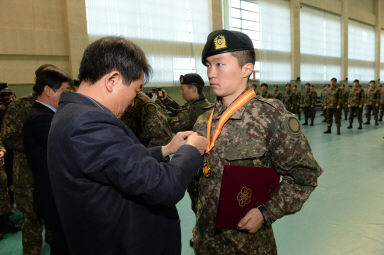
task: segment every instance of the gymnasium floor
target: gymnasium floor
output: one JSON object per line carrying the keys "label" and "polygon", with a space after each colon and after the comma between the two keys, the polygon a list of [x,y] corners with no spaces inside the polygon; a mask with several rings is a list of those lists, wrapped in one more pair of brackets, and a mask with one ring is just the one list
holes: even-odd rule
{"label": "gymnasium floor", "polygon": [[[363,130],[356,130],[356,124],[352,130],[346,129],[347,121],[342,122],[342,135],[337,136],[335,126],[329,136],[322,133],[327,127],[321,122],[322,118],[318,112],[314,127],[304,126],[303,130],[309,141],[314,155],[324,172],[319,179],[319,185],[299,213],[282,218],[273,224],[279,255],[384,255],[384,184],[384,123],[380,122],[379,127],[364,125]],[[181,221],[183,244],[182,255],[192,255],[193,251],[189,246],[189,241],[194,223],[194,216],[190,208],[190,202],[187,194],[178,205]],[[14,234],[8,234],[4,240],[0,241],[0,255],[21,255],[21,232]],[[49,248],[44,245],[42,254],[49,254]]]}

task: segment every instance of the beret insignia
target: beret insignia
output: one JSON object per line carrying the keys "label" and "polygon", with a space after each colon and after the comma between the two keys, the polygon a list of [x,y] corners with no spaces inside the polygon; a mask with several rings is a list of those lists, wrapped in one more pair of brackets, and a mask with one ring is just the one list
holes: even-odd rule
{"label": "beret insignia", "polygon": [[227,48],[226,39],[224,36],[225,35],[219,35],[214,39],[215,49],[216,50],[223,49]]}

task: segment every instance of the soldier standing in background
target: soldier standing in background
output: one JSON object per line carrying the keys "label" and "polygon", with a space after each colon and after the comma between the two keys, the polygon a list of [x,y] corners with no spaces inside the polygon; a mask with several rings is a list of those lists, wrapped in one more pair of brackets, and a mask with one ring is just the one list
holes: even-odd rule
{"label": "soldier standing in background", "polygon": [[331,133],[331,129],[333,121],[333,116],[335,116],[335,121],[337,129],[337,135],[340,135],[341,119],[341,109],[343,102],[343,100],[340,89],[336,86],[337,79],[332,77],[331,82],[331,86],[332,87],[328,88],[324,108],[326,109],[327,113],[326,118],[327,116],[327,130],[323,132],[326,134]]}
{"label": "soldier standing in background", "polygon": [[313,126],[313,123],[316,115],[316,111],[317,97],[318,97],[317,95],[316,88],[315,90],[314,85],[310,85],[310,87],[312,95],[312,99],[314,103],[314,107],[313,107],[310,109],[311,113],[311,126]]}
{"label": "soldier standing in background", "polygon": [[381,83],[378,87],[378,88],[380,91],[380,99],[379,106],[380,108],[379,121],[383,121],[384,109],[384,88],[382,84]]}
{"label": "soldier standing in background", "polygon": [[286,84],[286,89],[284,97],[284,103],[287,110],[295,114],[295,107],[294,97],[291,88],[291,84],[287,83],[289,84]]}
{"label": "soldier standing in background", "polygon": [[[34,210],[33,193],[33,188],[34,182],[31,170],[30,170],[24,150],[22,132],[24,120],[36,99],[36,94],[30,94],[26,96],[18,98],[10,104],[3,120],[0,137],[5,147],[14,151],[13,172],[13,182],[15,202],[17,207],[23,214],[22,237],[23,255],[40,255],[42,242],[42,238],[43,222],[41,218],[37,216]],[[55,67],[52,65],[41,65],[35,72],[35,77],[43,70],[50,67]],[[51,239],[46,234],[46,239]]]}
{"label": "soldier standing in background", "polygon": [[185,75],[181,75],[179,79],[181,87],[181,92],[183,99],[188,102],[181,106],[178,103],[168,96],[166,91],[162,90],[164,95],[155,102],[163,106],[166,110],[171,112],[172,114],[168,115],[168,122],[171,128],[174,133],[182,131],[192,130],[195,123],[199,115],[207,110],[212,106],[209,102],[205,97],[203,93],[204,81],[198,74],[194,73],[189,73]]}
{"label": "soldier standing in background", "polygon": [[281,101],[283,100],[283,96],[279,89],[278,85],[275,85],[274,87],[274,91],[272,97]]}
{"label": "soldier standing in background", "polygon": [[293,92],[292,90],[294,100],[294,104],[295,112],[298,116],[299,120],[301,120],[301,116],[300,105],[302,101],[301,92],[297,90],[297,85],[294,85],[293,88]]}
{"label": "soldier standing in background", "polygon": [[348,104],[349,94],[347,90],[345,90],[345,85],[343,84],[342,83],[340,87],[342,98],[343,103],[342,108],[344,111],[344,119],[347,120],[348,114]]}
{"label": "soldier standing in background", "polygon": [[262,83],[261,86],[261,96],[264,98],[272,98],[271,94],[268,91],[268,85],[266,83]]}
{"label": "soldier standing in background", "polygon": [[304,111],[305,123],[304,121],[303,125],[308,125],[308,119],[310,116],[311,122],[311,124],[309,125],[313,126],[314,116],[316,100],[316,98],[314,98],[314,95],[312,89],[311,90],[312,87],[310,83],[306,83],[305,85],[304,104]]}
{"label": "soldier standing in background", "polygon": [[135,97],[133,106],[129,106],[122,116],[121,119],[133,132],[145,146],[150,148],[152,147],[165,145],[169,143],[172,139],[172,132],[167,119],[166,115],[160,107],[160,106],[155,103],[143,92],[139,92]]}
{"label": "soldier standing in background", "polygon": [[[322,170],[314,159],[297,117],[288,111],[279,100],[257,97],[252,89],[248,89],[247,81],[253,70],[255,59],[255,52],[251,39],[245,34],[235,31],[219,30],[213,32],[209,35],[202,54],[202,63],[207,66],[207,73],[213,92],[218,98],[213,109],[202,114],[198,119],[193,129],[201,135],[214,138],[208,144],[204,158],[206,171],[200,171],[191,185],[197,187],[189,189],[191,197],[196,209],[196,225],[193,232],[194,240],[194,250],[196,255],[238,255],[242,254],[253,255],[271,255],[278,254],[271,224],[285,215],[298,212],[317,185],[317,177],[321,174]],[[239,222],[237,227],[221,230],[215,230],[215,221],[218,205],[224,165],[243,166],[274,167],[276,172],[281,175],[282,180],[277,188],[263,205],[250,209]],[[209,131],[213,136],[206,135]],[[300,151],[293,148],[301,147]],[[245,104],[239,105],[239,101]],[[269,155],[264,157],[260,155]]]}
{"label": "soldier standing in background", "polygon": [[375,86],[375,81],[371,80],[369,84],[369,88],[367,89],[365,105],[366,109],[366,121],[364,124],[370,125],[371,111],[373,111],[374,118],[375,120],[375,125],[378,125],[378,110],[380,99],[380,92]]}
{"label": "soldier standing in background", "polygon": [[323,89],[322,89],[320,98],[322,109],[322,114],[324,117],[323,122],[326,122],[327,121],[326,114],[326,108],[324,108],[324,107],[326,103],[327,89],[328,91],[329,85],[330,84],[326,84]]}
{"label": "soldier standing in background", "polygon": [[350,90],[348,103],[349,111],[349,126],[346,128],[350,129],[352,128],[353,118],[354,120],[355,113],[357,113],[357,117],[358,119],[359,125],[358,129],[362,129],[362,115],[364,99],[364,91],[360,84],[359,85],[359,80],[355,79],[353,83],[353,88],[354,89]]}
{"label": "soldier standing in background", "polygon": [[251,86],[254,90],[256,94],[256,95],[260,95],[260,93],[257,88],[257,84],[255,83],[254,82]]}

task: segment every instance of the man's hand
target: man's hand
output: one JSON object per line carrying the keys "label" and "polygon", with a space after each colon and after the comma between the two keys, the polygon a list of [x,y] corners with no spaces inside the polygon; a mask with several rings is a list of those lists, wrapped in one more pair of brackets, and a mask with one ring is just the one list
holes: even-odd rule
{"label": "man's hand", "polygon": [[253,208],[242,218],[238,224],[238,229],[243,230],[245,230],[252,234],[255,233],[261,228],[264,221],[264,219],[259,209],[257,208]]}
{"label": "man's hand", "polygon": [[196,133],[191,134],[193,135],[188,136],[186,144],[188,144],[194,146],[200,153],[202,155],[204,154],[207,144],[207,139],[204,137],[200,136]]}
{"label": "man's hand", "polygon": [[197,134],[195,132],[191,131],[187,131],[183,132],[178,132],[173,139],[172,139],[170,143],[164,146],[162,146],[162,151],[163,157],[167,157],[167,156],[176,152],[179,148],[181,146],[187,143],[187,138],[193,134]]}

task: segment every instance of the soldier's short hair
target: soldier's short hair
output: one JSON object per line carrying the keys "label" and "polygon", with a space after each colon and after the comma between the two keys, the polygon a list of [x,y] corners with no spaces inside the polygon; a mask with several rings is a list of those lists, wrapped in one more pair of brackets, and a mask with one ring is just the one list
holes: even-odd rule
{"label": "soldier's short hair", "polygon": [[360,80],[356,79],[352,82],[354,83],[357,82],[355,83],[359,83],[359,81]]}
{"label": "soldier's short hair", "polygon": [[307,85],[310,86],[312,85],[308,82],[306,83],[305,84],[306,87]]}
{"label": "soldier's short hair", "polygon": [[204,86],[204,81],[200,75],[195,73],[187,73],[189,74],[181,75],[179,78],[180,84],[184,84],[194,86],[197,88],[198,92],[198,94],[201,94]]}
{"label": "soldier's short hair", "polygon": [[67,82],[71,85],[73,81],[70,76],[63,71],[59,69],[55,68],[46,68],[38,73],[38,74],[35,85],[34,84],[33,90],[37,95],[41,95],[43,92],[45,86],[49,86],[51,88],[55,91],[61,87],[63,82]]}
{"label": "soldier's short hair", "polygon": [[374,83],[375,85],[375,80],[372,80],[368,83]]}
{"label": "soldier's short hair", "polygon": [[262,83],[261,86],[262,88],[263,86],[268,88],[268,84],[264,83]]}
{"label": "soldier's short hair", "polygon": [[274,88],[278,88],[279,86],[278,85],[274,85]]}
{"label": "soldier's short hair", "polygon": [[119,72],[123,79],[123,84],[128,85],[137,80],[144,74],[144,84],[148,81],[152,69],[148,63],[145,55],[141,48],[132,42],[121,37],[109,36],[111,37],[104,37],[90,44],[85,50],[80,64],[79,73],[79,78],[80,82],[85,81],[93,84],[103,77],[106,74],[114,70]]}
{"label": "soldier's short hair", "polygon": [[289,82],[288,84],[287,82],[286,87],[289,86],[290,88],[291,84]]}
{"label": "soldier's short hair", "polygon": [[337,78],[334,77],[330,80],[333,81],[337,82]]}
{"label": "soldier's short hair", "polygon": [[297,87],[296,83],[295,85],[293,85],[294,88],[298,88]]}

